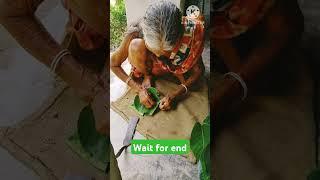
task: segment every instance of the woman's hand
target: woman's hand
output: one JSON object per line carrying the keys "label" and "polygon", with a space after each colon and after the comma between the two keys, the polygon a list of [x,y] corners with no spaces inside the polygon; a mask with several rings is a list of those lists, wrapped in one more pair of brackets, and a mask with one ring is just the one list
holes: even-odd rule
{"label": "woman's hand", "polygon": [[139,91],[139,98],[141,103],[147,108],[151,108],[155,105],[155,101],[152,98],[148,92],[146,88],[141,88],[143,89]]}
{"label": "woman's hand", "polygon": [[227,112],[234,105],[240,102],[243,95],[243,89],[240,84],[237,80],[231,77],[226,77],[222,82],[212,87],[213,91],[211,99],[212,107],[215,114]]}
{"label": "woman's hand", "polygon": [[165,96],[165,97],[161,99],[159,107],[161,110],[167,111],[171,109],[172,101],[173,103],[173,98],[170,96],[169,95]]}

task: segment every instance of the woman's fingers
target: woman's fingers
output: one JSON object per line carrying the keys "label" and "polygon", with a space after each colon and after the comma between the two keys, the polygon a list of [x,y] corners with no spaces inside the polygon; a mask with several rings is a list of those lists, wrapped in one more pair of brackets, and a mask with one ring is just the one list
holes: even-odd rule
{"label": "woman's fingers", "polygon": [[161,109],[165,108],[164,107],[164,103],[165,102],[161,101],[159,107]]}
{"label": "woman's fingers", "polygon": [[163,109],[164,102],[161,100],[159,106],[160,109]]}
{"label": "woman's fingers", "polygon": [[152,106],[156,103],[149,97],[148,100],[149,104]]}
{"label": "woman's fingers", "polygon": [[141,103],[143,104],[146,108],[151,108],[151,104],[147,99]]}
{"label": "woman's fingers", "polygon": [[155,103],[149,95],[147,95],[145,99],[144,99],[142,103],[148,108],[152,108],[150,107],[154,106]]}
{"label": "woman's fingers", "polygon": [[164,110],[170,110],[171,108],[170,102],[168,100],[166,103],[165,101]]}
{"label": "woman's fingers", "polygon": [[166,97],[162,99],[160,103],[159,108],[162,110],[166,110],[164,111],[169,110],[171,109],[171,104],[169,98]]}
{"label": "woman's fingers", "polygon": [[147,98],[149,102],[151,105],[151,107],[155,105],[155,101],[153,99],[151,95],[150,97],[150,95],[147,91]]}
{"label": "woman's fingers", "polygon": [[150,108],[155,104],[155,103],[149,94],[146,89],[143,90],[139,92],[139,97],[141,101],[141,102],[145,107]]}

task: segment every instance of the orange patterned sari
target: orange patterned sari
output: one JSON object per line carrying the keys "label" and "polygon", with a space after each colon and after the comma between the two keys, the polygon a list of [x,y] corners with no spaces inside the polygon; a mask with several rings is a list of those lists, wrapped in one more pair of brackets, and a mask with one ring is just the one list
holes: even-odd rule
{"label": "orange patterned sari", "polygon": [[238,36],[257,24],[272,7],[275,1],[276,0],[233,0],[222,8],[215,11],[213,16],[212,23],[213,28],[211,34],[213,38],[220,39],[229,39]]}
{"label": "orange patterned sari", "polygon": [[[186,17],[182,17],[182,23],[184,26],[184,33],[182,37],[176,44],[172,52],[171,53],[170,57],[164,57],[164,59],[160,57],[153,59],[152,72],[153,75],[162,75],[170,73],[177,74],[183,74],[187,72],[201,59],[201,55],[203,51],[204,47],[204,32],[205,34],[204,25],[204,21],[202,17],[197,19]],[[132,71],[133,76],[137,77],[141,77],[143,75],[135,69],[133,66]]]}
{"label": "orange patterned sari", "polygon": [[[87,17],[90,16],[97,16],[97,19],[102,19],[100,18],[105,16],[99,16],[94,14],[93,11],[98,11],[96,12],[102,11],[103,8],[99,9],[95,7],[99,6],[103,6],[103,3],[99,3],[91,4],[91,6],[86,6],[87,1],[85,1],[63,0],[64,5],[67,10],[69,11],[69,15],[70,19],[67,30],[73,33],[76,37],[80,46],[83,50],[94,50],[101,47],[105,41],[106,37],[104,30],[101,30],[101,26],[104,24],[98,21],[100,20],[93,21],[91,17]],[[78,6],[80,5],[84,6],[82,9],[78,7],[76,8],[72,6]],[[77,9],[77,13],[75,9]]]}

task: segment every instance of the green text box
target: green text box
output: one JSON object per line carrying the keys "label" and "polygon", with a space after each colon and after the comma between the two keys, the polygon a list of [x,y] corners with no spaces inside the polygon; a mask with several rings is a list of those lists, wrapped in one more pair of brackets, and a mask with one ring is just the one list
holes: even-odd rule
{"label": "green text box", "polygon": [[131,143],[131,153],[134,154],[177,154],[179,155],[188,154],[190,150],[190,141],[188,140],[132,140]]}

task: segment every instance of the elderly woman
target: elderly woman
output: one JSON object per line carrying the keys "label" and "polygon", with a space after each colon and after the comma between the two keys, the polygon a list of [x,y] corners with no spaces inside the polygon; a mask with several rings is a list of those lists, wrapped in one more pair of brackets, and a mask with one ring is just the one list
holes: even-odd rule
{"label": "elderly woman", "polygon": [[211,17],[212,39],[211,43],[217,55],[213,60],[214,64],[213,68],[217,72],[213,78],[218,81],[219,73],[225,74],[220,83],[215,86],[211,100],[213,104],[214,122],[214,145],[213,150],[214,178],[223,180],[238,179],[255,180],[259,179],[270,180],[282,180],[305,179],[307,174],[315,166],[313,158],[316,159],[313,147],[314,132],[312,120],[312,82],[306,64],[308,60],[299,55],[299,47],[304,25],[303,16],[296,0],[226,0],[217,2]]}
{"label": "elderly woman", "polygon": [[[119,48],[111,55],[111,69],[121,80],[125,82],[139,94],[140,101],[148,108],[152,107],[155,103],[146,89],[152,85],[152,78],[167,75],[176,77],[180,82],[180,86],[177,90],[166,95],[161,101],[159,106],[161,110],[170,110],[173,102],[187,93],[189,88],[200,78],[203,72],[203,63],[201,58],[201,54],[203,50],[204,34],[204,28],[202,20],[186,17],[182,17],[180,10],[172,3],[168,1],[162,1],[154,3],[147,8],[145,15],[137,24],[130,26]],[[131,75],[127,75],[120,65],[128,58],[132,66],[132,70]],[[138,78],[144,78],[140,84]]]}

